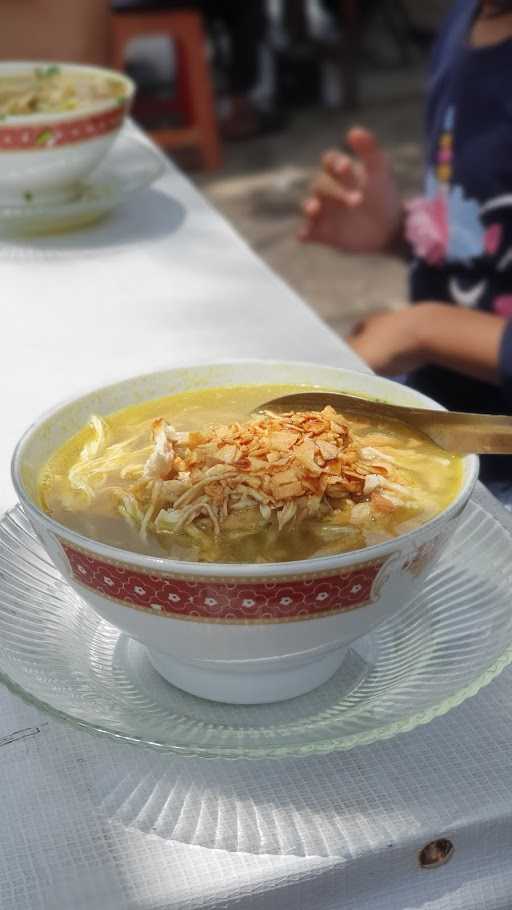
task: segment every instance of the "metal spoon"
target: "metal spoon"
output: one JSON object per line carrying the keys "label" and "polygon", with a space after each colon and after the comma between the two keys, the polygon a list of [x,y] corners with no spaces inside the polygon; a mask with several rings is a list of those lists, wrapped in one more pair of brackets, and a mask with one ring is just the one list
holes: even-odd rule
{"label": "metal spoon", "polygon": [[328,404],[338,411],[397,419],[424,433],[439,446],[448,451],[461,454],[512,454],[512,417],[507,416],[431,410],[391,404],[341,393],[320,391],[292,394],[267,401],[254,410],[256,414],[266,410],[281,414],[290,411],[320,410]]}

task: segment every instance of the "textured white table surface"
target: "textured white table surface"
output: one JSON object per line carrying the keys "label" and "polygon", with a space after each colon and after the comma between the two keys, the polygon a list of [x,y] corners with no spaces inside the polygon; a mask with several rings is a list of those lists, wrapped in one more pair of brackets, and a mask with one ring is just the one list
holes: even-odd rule
{"label": "textured white table surface", "polygon": [[[1,688],[0,693],[0,909],[6,910],[184,910],[243,908],[250,910],[403,910],[422,907],[438,910],[510,910],[512,903],[510,828],[512,816],[512,671],[507,671],[479,695],[432,724],[395,739],[342,754],[298,761],[251,763],[200,762],[163,756],[80,732],[34,709]],[[130,200],[105,223],[79,233],[27,242],[0,240],[1,359],[0,507],[14,503],[8,463],[15,441],[31,419],[60,400],[109,380],[178,363],[242,357],[287,358],[358,367],[355,357],[279,279],[269,271],[181,175],[171,166],[157,185]],[[449,836],[457,847],[452,861],[437,871],[420,871],[416,851],[434,837]],[[486,496],[484,502],[507,524],[508,517]]]}

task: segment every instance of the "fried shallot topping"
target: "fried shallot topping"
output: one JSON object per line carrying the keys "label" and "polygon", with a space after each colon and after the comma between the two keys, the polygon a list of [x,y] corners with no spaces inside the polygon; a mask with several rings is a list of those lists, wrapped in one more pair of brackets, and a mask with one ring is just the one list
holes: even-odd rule
{"label": "fried shallot topping", "polygon": [[269,412],[243,423],[234,423],[228,426],[214,425],[203,431],[178,432],[161,417],[153,422],[153,449],[133,490],[137,498],[148,504],[145,510],[145,527],[153,523],[157,531],[179,531],[200,519],[201,527],[219,535],[223,529],[232,530],[272,524],[280,530],[293,521],[299,522],[306,518],[325,516],[340,507],[344,499],[356,504],[375,498],[375,509],[395,508],[382,489],[390,467],[374,458],[372,449],[364,459],[361,447],[355,442],[347,422],[329,406],[318,412],[294,412],[278,415]]}

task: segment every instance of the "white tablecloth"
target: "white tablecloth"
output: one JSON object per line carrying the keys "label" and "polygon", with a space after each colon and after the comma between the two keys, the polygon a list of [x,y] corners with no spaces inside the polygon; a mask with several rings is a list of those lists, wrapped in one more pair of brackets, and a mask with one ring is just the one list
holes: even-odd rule
{"label": "white tablecloth", "polygon": [[[403,910],[420,907],[444,910],[510,910],[512,899],[511,823],[512,817],[512,671],[507,671],[479,695],[429,726],[386,742],[340,754],[305,760],[263,763],[195,761],[164,756],[76,731],[0,689],[0,910],[214,910]],[[359,367],[353,355],[253,253],[176,170],[170,167],[156,186],[127,202],[107,223],[80,233],[30,242],[0,241],[1,361],[0,507],[15,502],[8,471],[11,451],[19,435],[34,416],[63,398],[115,378],[178,363],[237,357],[290,358]],[[418,868],[417,851],[431,838],[451,837],[456,847],[453,859],[443,868],[426,872]],[[505,523],[508,517],[486,497],[486,508],[494,508]]]}

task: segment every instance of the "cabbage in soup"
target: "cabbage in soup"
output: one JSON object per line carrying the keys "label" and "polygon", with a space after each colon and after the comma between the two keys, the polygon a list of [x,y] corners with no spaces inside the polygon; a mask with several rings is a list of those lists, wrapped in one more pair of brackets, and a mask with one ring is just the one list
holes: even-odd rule
{"label": "cabbage in soup", "polygon": [[32,70],[0,77],[0,118],[43,113],[62,113],[81,109],[102,101],[117,99],[120,103],[125,100],[125,84],[117,77],[92,73],[62,70],[56,64]]}
{"label": "cabbage in soup", "polygon": [[344,415],[328,407],[321,411],[252,415],[261,402],[292,392],[304,391],[304,387],[269,385],[189,391],[124,409],[105,418],[92,415],[90,423],[54,453],[39,477],[40,504],[54,519],[85,536],[132,551],[190,561],[230,563],[256,563],[288,561],[335,554],[378,543],[416,528],[443,510],[456,495],[461,485],[462,459],[443,450],[421,434],[399,421]]}

